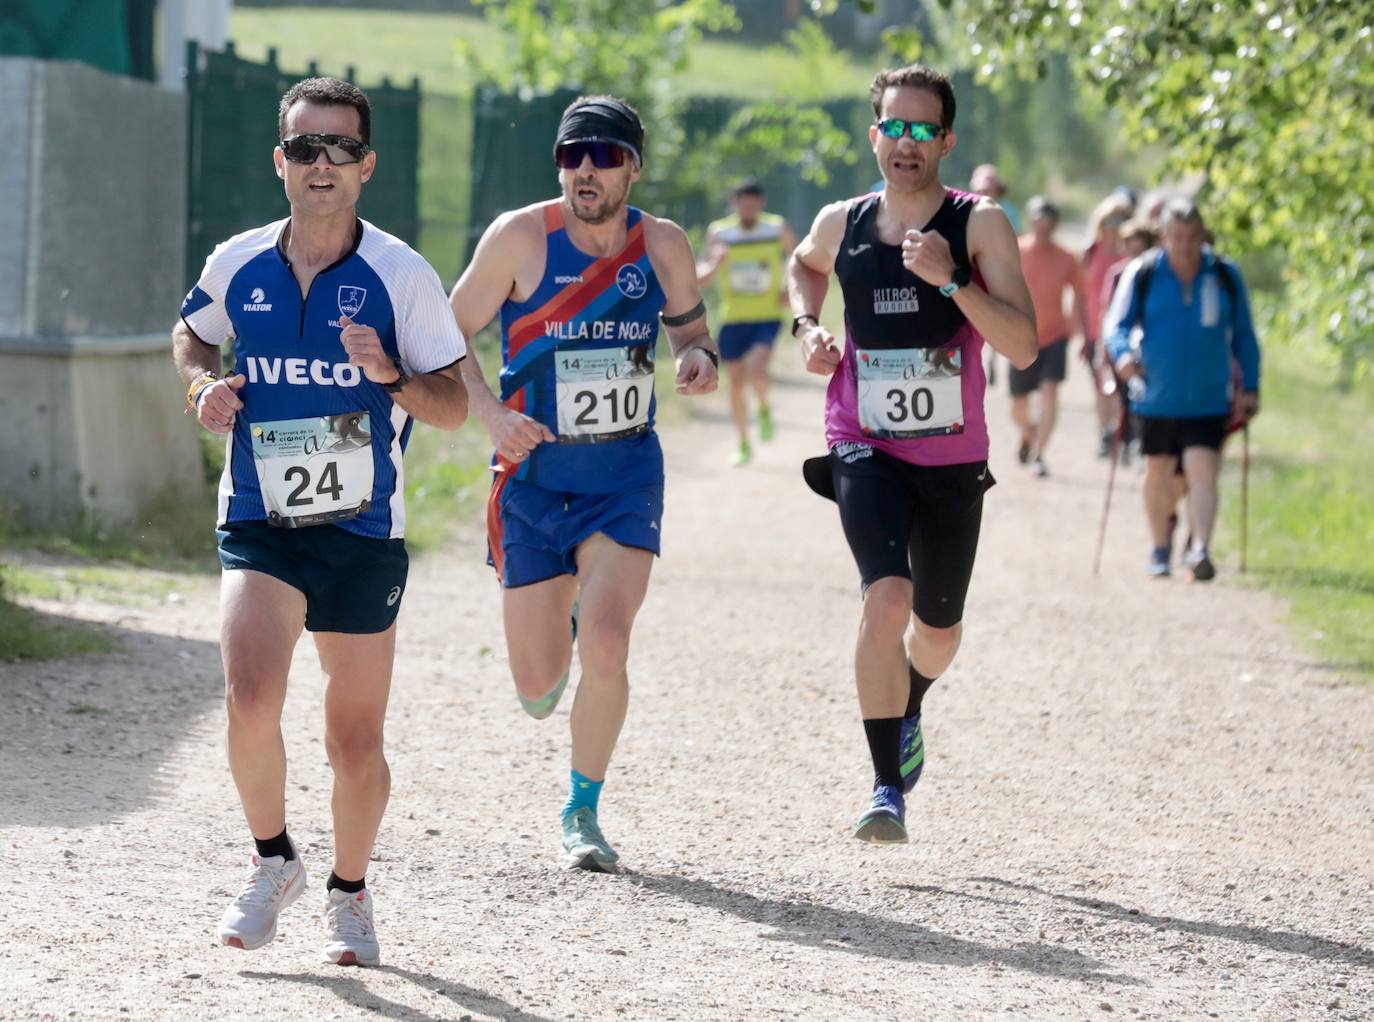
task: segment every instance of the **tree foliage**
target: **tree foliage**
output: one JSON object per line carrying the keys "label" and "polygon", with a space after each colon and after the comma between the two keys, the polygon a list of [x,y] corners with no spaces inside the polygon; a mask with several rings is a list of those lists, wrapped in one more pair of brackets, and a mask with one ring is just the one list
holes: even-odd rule
{"label": "tree foliage", "polygon": [[751,102],[733,113],[723,128],[708,140],[695,139],[686,172],[693,181],[726,180],[743,176],[763,176],[777,168],[793,168],[805,179],[823,186],[829,183],[832,166],[857,162],[850,133],[838,127],[819,103],[831,97],[826,83],[841,76],[847,57],[836,49],[816,21],[803,21],[784,34],[784,42],[795,58],[791,63],[793,71],[788,80],[776,83],[786,99]]}
{"label": "tree foliage", "polygon": [[[734,112],[723,129],[709,137],[686,138],[682,119],[687,98],[671,90],[669,75],[686,70],[691,49],[706,32],[734,31],[740,26],[733,5],[723,0],[477,0],[486,19],[500,29],[508,47],[500,54],[484,54],[467,44],[459,44],[459,58],[477,69],[480,79],[515,93],[548,92],[560,86],[624,96],[637,106],[650,133],[641,191],[652,201],[673,201],[744,173],[760,175],[779,165],[794,166],[806,179],[825,184],[832,162],[854,162],[847,136],[815,102],[828,97],[826,82],[840,77],[847,63],[814,21],[805,21],[786,34],[786,43],[797,55],[795,78],[780,89],[789,99],[751,103]],[[837,0],[817,0],[811,5],[817,14],[833,10]]]}
{"label": "tree foliage", "polygon": [[476,68],[484,80],[514,91],[548,91],[565,86],[644,99],[658,81],[687,67],[690,49],[707,33],[736,29],[739,23],[733,5],[721,0],[496,0],[476,0],[486,21],[501,29],[507,45],[504,53],[486,54],[460,41],[460,57]]}
{"label": "tree foliage", "polygon": [[1374,92],[1374,7],[1340,0],[1123,0],[939,0],[964,30],[963,43],[984,78],[1002,80],[1045,75],[1047,51],[1067,52],[1078,75],[1119,112],[1140,144],[1164,143],[1176,171],[1206,174],[1208,220],[1230,251],[1279,249],[1286,259],[1287,306],[1293,325],[1333,343],[1347,371],[1367,369],[1374,358],[1374,158],[1374,122],[1368,105]]}

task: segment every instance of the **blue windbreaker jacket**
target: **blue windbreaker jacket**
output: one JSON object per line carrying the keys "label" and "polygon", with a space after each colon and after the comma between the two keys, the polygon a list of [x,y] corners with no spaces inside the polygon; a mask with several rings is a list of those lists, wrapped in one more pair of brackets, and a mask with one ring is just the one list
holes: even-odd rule
{"label": "blue windbreaker jacket", "polygon": [[[1259,391],[1261,355],[1252,320],[1247,291],[1237,268],[1206,249],[1186,303],[1181,285],[1162,250],[1152,249],[1133,261],[1124,271],[1103,321],[1103,335],[1113,362],[1135,347],[1144,372],[1144,392],[1132,396],[1134,408],[1142,416],[1164,418],[1191,418],[1230,414],[1233,394],[1232,359],[1239,364],[1243,391]],[[1136,278],[1142,267],[1153,260],[1153,271],[1144,303],[1142,328],[1137,332]],[[1235,302],[1217,275],[1228,272],[1234,284]]]}

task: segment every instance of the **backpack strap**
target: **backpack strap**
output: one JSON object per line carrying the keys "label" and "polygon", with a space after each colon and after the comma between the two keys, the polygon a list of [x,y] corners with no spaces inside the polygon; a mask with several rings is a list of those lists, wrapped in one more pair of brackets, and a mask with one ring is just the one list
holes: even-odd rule
{"label": "backpack strap", "polygon": [[1142,261],[1133,283],[1133,306],[1136,311],[1132,325],[1133,328],[1143,328],[1145,304],[1151,284],[1160,249],[1152,248],[1142,255]]}
{"label": "backpack strap", "polygon": [[[1135,277],[1133,294],[1135,314],[1132,327],[1144,327],[1145,303],[1151,284],[1157,260],[1159,249],[1150,249],[1146,254],[1150,257],[1144,261]],[[1237,311],[1238,287],[1234,274],[1229,264],[1222,257],[1214,255],[1215,263],[1215,270],[1219,283],[1229,300],[1233,317]]]}
{"label": "backpack strap", "polygon": [[1234,273],[1230,265],[1221,256],[1215,256],[1216,262],[1216,270],[1222,290],[1226,293],[1231,305],[1233,317],[1237,308],[1238,289]]}

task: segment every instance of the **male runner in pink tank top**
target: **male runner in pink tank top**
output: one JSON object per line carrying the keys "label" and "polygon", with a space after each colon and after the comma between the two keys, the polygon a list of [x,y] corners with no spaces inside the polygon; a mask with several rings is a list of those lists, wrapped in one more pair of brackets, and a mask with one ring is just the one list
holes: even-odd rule
{"label": "male runner in pink tank top", "polygon": [[[948,666],[960,643],[964,600],[977,546],[984,493],[990,486],[981,350],[984,340],[1022,369],[1033,361],[1038,350],[1035,319],[1009,220],[994,200],[945,188],[938,179],[941,160],[953,149],[955,101],[948,78],[919,64],[877,74],[870,90],[876,120],[868,135],[886,186],[882,192],[825,206],[795,252],[788,276],[794,328],[809,372],[832,376],[825,403],[829,458],[809,460],[804,470],[811,487],[835,500],[863,585],[863,612],[854,662],[859,702],[876,777],[872,799],[854,831],[858,839],[879,843],[906,842],[904,797],[923,770],[922,696]],[[833,270],[844,293],[846,333],[844,347],[817,321]]]}

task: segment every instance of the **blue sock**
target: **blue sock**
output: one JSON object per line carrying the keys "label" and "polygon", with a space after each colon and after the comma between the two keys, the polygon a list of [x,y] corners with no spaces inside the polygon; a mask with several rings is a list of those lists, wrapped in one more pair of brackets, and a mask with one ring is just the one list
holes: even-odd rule
{"label": "blue sock", "polygon": [[570,770],[570,790],[568,798],[561,815],[566,817],[580,808],[588,808],[595,814],[598,808],[599,797],[604,781],[597,781],[586,777],[575,770]]}

